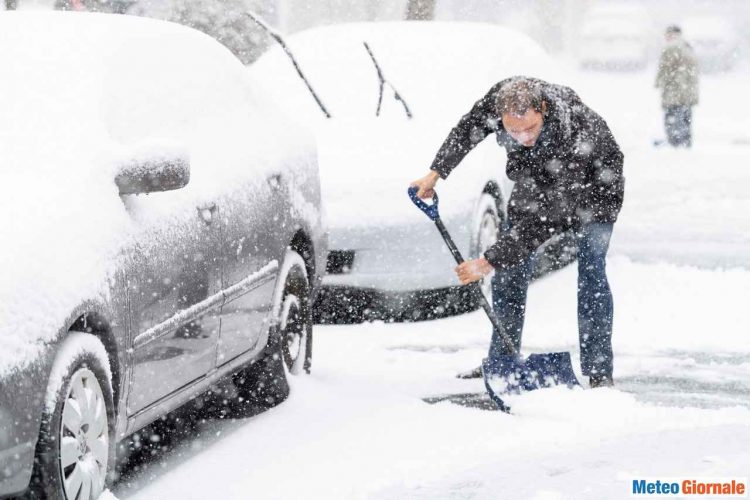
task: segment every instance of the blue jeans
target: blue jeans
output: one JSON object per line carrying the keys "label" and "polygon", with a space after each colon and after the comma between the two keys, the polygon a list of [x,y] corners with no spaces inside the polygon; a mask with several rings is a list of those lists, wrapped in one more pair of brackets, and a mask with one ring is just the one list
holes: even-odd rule
{"label": "blue jeans", "polygon": [[[583,375],[612,375],[613,367],[611,342],[613,315],[613,300],[606,274],[606,265],[605,260],[613,228],[612,223],[589,223],[576,232],[578,272],[578,321],[581,367]],[[498,318],[515,345],[516,350],[520,350],[528,287],[532,276],[534,260],[533,255],[519,266],[496,272],[492,280],[493,308]],[[493,330],[489,353],[491,359],[508,353],[497,331]]]}
{"label": "blue jeans", "polygon": [[692,108],[689,106],[673,106],[665,108],[664,122],[666,134],[669,144],[676,147],[681,146],[691,147],[692,143],[691,125],[692,123]]}

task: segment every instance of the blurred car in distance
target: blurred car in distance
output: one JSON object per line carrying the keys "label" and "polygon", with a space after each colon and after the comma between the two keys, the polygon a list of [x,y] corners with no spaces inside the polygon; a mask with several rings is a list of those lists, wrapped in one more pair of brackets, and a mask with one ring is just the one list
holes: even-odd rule
{"label": "blurred car in distance", "polygon": [[701,70],[706,73],[728,71],[732,69],[739,60],[740,40],[738,32],[727,19],[715,16],[686,17],[680,24],[684,37],[692,47]]}
{"label": "blurred car in distance", "polygon": [[652,33],[647,12],[644,8],[638,5],[619,3],[597,4],[588,11],[584,17],[576,43],[576,55],[581,67],[591,69],[620,70],[641,70],[649,63],[652,41]]}

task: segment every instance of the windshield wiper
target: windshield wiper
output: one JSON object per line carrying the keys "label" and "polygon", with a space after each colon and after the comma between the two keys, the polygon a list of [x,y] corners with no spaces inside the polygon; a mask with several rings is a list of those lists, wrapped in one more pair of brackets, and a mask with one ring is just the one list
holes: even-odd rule
{"label": "windshield wiper", "polygon": [[379,94],[376,112],[376,116],[380,116],[380,113],[382,104],[384,88],[386,84],[391,88],[394,93],[394,98],[402,103],[405,113],[410,120],[413,116],[406,102],[392,84],[387,80],[385,78],[379,64],[367,42],[363,42],[364,45],[375,67],[379,81]]}
{"label": "windshield wiper", "polygon": [[286,44],[282,36],[256,15],[250,12],[244,13],[253,21],[265,31],[279,44],[290,59],[296,71],[305,84],[318,105],[327,118],[331,118],[331,115],[322,102],[303,73],[293,54]]}

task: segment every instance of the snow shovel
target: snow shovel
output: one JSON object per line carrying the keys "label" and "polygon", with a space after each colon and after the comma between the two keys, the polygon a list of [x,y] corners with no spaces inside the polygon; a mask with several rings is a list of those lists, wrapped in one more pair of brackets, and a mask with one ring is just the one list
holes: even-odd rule
{"label": "snow shovel", "polygon": [[[501,399],[500,394],[516,394],[541,388],[563,385],[570,387],[579,385],[573,370],[569,352],[533,354],[524,359],[517,351],[502,325],[495,315],[491,306],[482,292],[478,281],[469,285],[471,292],[484,310],[492,324],[500,336],[509,354],[500,356],[496,359],[485,358],[482,363],[482,369],[485,387],[490,398],[502,412],[510,412],[510,407]],[[437,192],[433,195],[433,204],[429,204],[417,197],[418,188],[410,187],[407,192],[413,203],[433,221],[457,263],[462,264],[464,260],[439,216]]]}

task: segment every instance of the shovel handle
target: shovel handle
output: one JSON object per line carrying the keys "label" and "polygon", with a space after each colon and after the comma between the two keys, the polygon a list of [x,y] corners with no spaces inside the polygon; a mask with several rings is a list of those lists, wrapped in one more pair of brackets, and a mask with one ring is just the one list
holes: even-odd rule
{"label": "shovel handle", "polygon": [[[429,205],[417,196],[418,188],[414,187],[409,187],[408,192],[409,196],[415,205],[431,219],[435,224],[447,246],[451,254],[459,265],[466,262],[441,219],[438,210],[438,197],[436,191],[433,197],[433,203]],[[479,282],[475,282],[468,285],[472,293],[486,313],[493,326],[499,333],[504,343],[510,354],[515,355],[517,352],[513,343],[500,323],[480,287]]]}
{"label": "shovel handle", "polygon": [[414,186],[410,186],[408,189],[408,194],[413,203],[432,220],[434,221],[439,218],[439,213],[438,209],[439,199],[436,191],[433,196],[433,204],[428,204],[417,196],[418,188]]}

